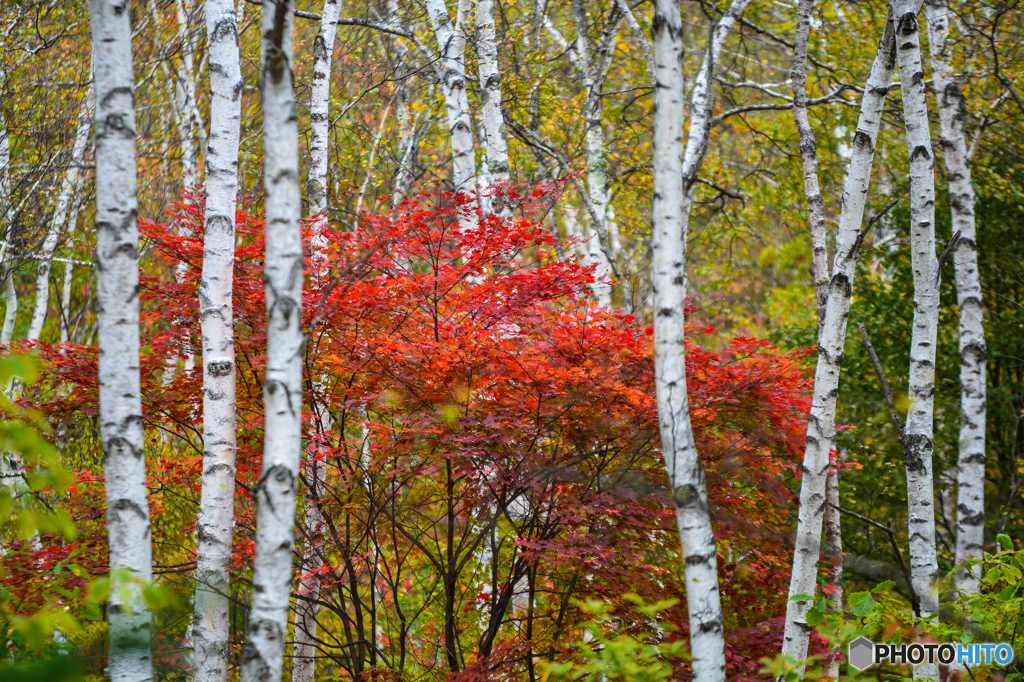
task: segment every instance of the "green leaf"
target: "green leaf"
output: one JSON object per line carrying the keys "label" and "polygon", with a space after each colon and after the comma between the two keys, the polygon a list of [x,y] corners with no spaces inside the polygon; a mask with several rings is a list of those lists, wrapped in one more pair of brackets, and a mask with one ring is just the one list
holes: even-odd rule
{"label": "green leaf", "polygon": [[1015,585],[1011,585],[1005,589],[997,595],[997,599],[1004,602],[1008,601],[1012,598],[1014,593],[1017,589]]}
{"label": "green leaf", "polygon": [[858,617],[866,617],[875,607],[875,602],[870,592],[853,593],[850,597],[849,602],[852,607],[852,613]]}
{"label": "green leaf", "polygon": [[996,537],[997,543],[1002,546],[1004,550],[1009,551],[1013,551],[1013,543],[1011,539],[1008,535],[1000,533]]}
{"label": "green leaf", "polygon": [[812,601],[813,597],[809,595],[805,594],[798,594],[789,598],[789,601],[795,602],[804,601]]}
{"label": "green leaf", "polygon": [[892,590],[895,584],[892,580],[886,580],[881,583],[873,588],[872,588],[871,592],[875,594],[879,594],[886,593]]}

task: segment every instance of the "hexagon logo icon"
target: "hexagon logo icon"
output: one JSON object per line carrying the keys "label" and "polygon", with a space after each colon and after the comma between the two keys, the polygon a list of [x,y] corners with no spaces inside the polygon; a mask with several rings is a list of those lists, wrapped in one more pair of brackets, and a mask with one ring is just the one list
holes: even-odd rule
{"label": "hexagon logo icon", "polygon": [[859,670],[863,670],[874,664],[874,658],[873,653],[874,649],[874,645],[871,641],[864,637],[859,637],[851,642],[848,648],[848,661],[851,666]]}

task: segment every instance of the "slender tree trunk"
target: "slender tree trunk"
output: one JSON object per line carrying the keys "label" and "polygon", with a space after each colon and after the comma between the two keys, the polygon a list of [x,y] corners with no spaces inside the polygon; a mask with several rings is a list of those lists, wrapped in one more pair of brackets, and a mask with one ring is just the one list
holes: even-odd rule
{"label": "slender tree trunk", "polygon": [[[307,182],[307,197],[310,204],[309,214],[316,221],[314,247],[319,252],[324,246],[318,232],[328,219],[329,100],[331,68],[340,3],[336,0],[325,0],[319,32],[314,41],[313,54],[313,76],[310,105],[311,116],[310,170]],[[307,452],[308,463],[305,468],[305,475],[308,485],[305,503],[305,521],[306,535],[302,551],[303,559],[302,574],[313,574],[300,581],[300,591],[305,597],[296,601],[292,678],[294,682],[309,682],[315,673],[317,615],[321,581],[316,571],[322,565],[320,543],[324,521],[318,505],[318,500],[325,484],[325,464],[316,457],[316,453]],[[316,405],[315,412],[321,434],[331,428],[326,406]],[[315,260],[320,254],[314,253]]]}
{"label": "slender tree trunk", "polygon": [[[823,196],[820,189],[815,135],[807,113],[806,69],[811,19],[814,0],[799,0],[794,52],[794,66],[792,70],[793,112],[799,137],[812,247],[812,273],[815,289],[818,336],[822,340],[828,294],[829,276],[827,258],[826,227]],[[828,602],[830,611],[843,611],[843,605],[841,521],[838,514],[839,494],[837,473],[830,467],[827,473],[824,516],[826,543]],[[826,669],[826,677],[837,681],[839,650],[833,650],[832,661]]]}
{"label": "slender tree trunk", "polygon": [[[478,0],[476,10],[477,40],[477,50],[479,69],[482,126],[486,148],[486,164],[491,183],[500,188],[509,183],[510,171],[507,149],[507,134],[501,107],[503,101],[498,49],[496,42],[492,0]],[[503,214],[505,202],[501,201],[497,211]]]}
{"label": "slender tree trunk", "polygon": [[[829,611],[842,613],[844,609],[843,588],[843,556],[841,523],[838,509],[840,502],[838,477],[835,471],[830,468],[826,481],[825,507],[824,514],[826,559],[828,563],[826,570],[826,585],[829,589],[826,597]],[[830,651],[831,659],[825,670],[826,677],[831,680],[838,680],[841,651],[837,648]]]}
{"label": "slender tree trunk", "polygon": [[252,603],[247,641],[243,648],[241,664],[242,682],[276,682],[281,679],[290,597],[296,488],[301,454],[302,367],[302,344],[301,312],[303,276],[298,159],[298,135],[292,81],[292,31],[294,11],[291,0],[264,0],[262,14],[262,76],[264,131],[266,214],[266,251],[265,284],[268,321],[266,375],[264,387],[265,421],[265,442],[260,480],[253,492],[257,515]]}
{"label": "slender tree trunk", "polygon": [[456,192],[471,192],[475,186],[476,172],[474,154],[474,145],[468,99],[465,84],[465,42],[464,27],[470,0],[458,0],[456,21],[453,25],[444,0],[426,0],[426,6],[438,45],[442,74],[442,87],[446,103],[448,123],[453,154],[453,181]]}
{"label": "slender tree trunk", "polygon": [[197,575],[193,627],[194,682],[227,682],[230,663],[230,573],[234,504],[236,449],[236,375],[233,329],[233,279],[242,82],[238,45],[238,29],[232,0],[206,0],[205,10],[209,49],[211,88],[210,135],[206,157],[206,220],[202,277],[199,290],[204,385],[203,412],[204,444],[201,500],[198,522]]}
{"label": "slender tree trunk", "polygon": [[684,307],[687,290],[686,239],[693,184],[707,148],[710,131],[713,73],[724,37],[750,0],[735,0],[712,32],[711,43],[694,88],[691,104],[692,117],[685,153],[683,139],[684,97],[684,47],[680,8],[677,0],[655,0],[652,34],[657,78],[655,90],[653,228],[653,274],[656,389],[662,446],[674,501],[681,540],[690,628],[693,679],[697,682],[725,680],[725,666],[723,624],[717,575],[716,546],[709,514],[704,471],[697,452],[690,420],[686,380]]}
{"label": "slender tree trunk", "polygon": [[63,344],[70,342],[71,330],[70,308],[74,267],[74,253],[75,235],[77,228],[77,223],[81,202],[81,194],[84,183],[81,173],[78,179],[78,184],[74,192],[75,196],[68,219],[68,237],[66,248],[68,261],[65,265],[63,273],[61,295],[61,318],[59,342]]}
{"label": "slender tree trunk", "polygon": [[[8,253],[12,236],[12,204],[10,194],[10,144],[8,127],[2,112],[0,112],[0,219],[2,223],[0,233],[3,243],[0,253],[0,272],[3,278],[3,293],[5,300],[5,312],[0,340],[0,346],[8,346],[12,341],[17,311],[17,295],[13,279],[13,270],[8,259]],[[0,71],[0,85],[6,80],[4,72]]]}
{"label": "slender tree trunk", "polygon": [[[410,117],[408,106],[408,89],[405,82],[408,77],[408,51],[403,40],[395,36],[388,36],[387,45],[393,49],[398,63],[395,71],[396,93],[396,114],[399,124],[399,165],[394,178],[394,187],[392,197],[392,208],[398,207],[409,191],[417,141],[415,118]],[[388,25],[397,28],[401,26],[401,19],[397,0],[388,0]]]}
{"label": "slender tree trunk", "polygon": [[[934,584],[938,577],[932,468],[936,349],[939,306],[939,273],[935,248],[934,203],[934,160],[928,120],[927,103],[919,41],[917,10],[914,0],[901,0],[895,3],[894,20],[898,46],[897,50],[910,169],[911,255],[914,284],[914,311],[910,354],[909,391],[910,403],[904,434],[904,447],[907,479],[909,548],[911,578],[920,600],[920,617],[930,617],[938,612],[938,596]],[[914,668],[915,679],[938,676],[937,665],[921,665]]]}
{"label": "slender tree trunk", "polygon": [[[942,150],[948,179],[953,230],[961,233],[953,252],[959,312],[959,339],[961,395],[960,447],[957,482],[957,523],[956,558],[958,562],[982,556],[984,537],[984,509],[987,346],[985,342],[982,312],[982,290],[978,267],[975,216],[974,209],[976,201],[964,128],[965,102],[952,67],[952,43],[949,39],[950,12],[946,0],[934,0],[924,5],[928,26],[934,88],[938,103]],[[978,591],[978,576],[965,570],[956,575],[958,589],[974,592]]]}
{"label": "slender tree trunk", "polygon": [[340,4],[337,0],[325,0],[321,20],[319,32],[314,41],[313,50],[313,70],[310,100],[310,118],[311,126],[310,149],[310,169],[307,184],[307,197],[310,207],[309,212],[312,217],[319,218],[325,213],[328,205],[328,191],[327,187],[329,144],[329,120],[328,115],[331,69],[338,15]]}
{"label": "slender tree trunk", "polygon": [[62,230],[67,225],[72,204],[76,199],[74,195],[76,188],[80,186],[79,177],[92,126],[93,88],[90,84],[78,118],[78,123],[68,168],[64,175],[49,227],[43,242],[36,277],[36,298],[27,338],[31,340],[39,340],[47,316],[49,297],[49,275],[52,264],[52,257]]}
{"label": "slender tree trunk", "polygon": [[590,212],[593,236],[589,255],[597,263],[593,291],[598,304],[604,307],[611,307],[611,286],[604,283],[612,277],[611,261],[615,256],[611,249],[607,235],[607,209],[608,205],[607,164],[602,125],[603,109],[600,89],[603,79],[598,77],[591,52],[588,31],[589,22],[587,16],[585,0],[573,0],[573,8],[577,34],[576,53],[580,66],[581,81],[585,92],[586,101],[585,106],[586,130],[585,135],[587,154],[587,188],[592,209]]}
{"label": "slender tree trunk", "polygon": [[143,585],[152,579],[149,515],[145,471],[143,419],[141,408],[140,377],[138,234],[136,196],[134,89],[129,14],[127,0],[89,0],[95,67],[96,118],[95,135],[96,159],[96,212],[100,414],[106,488],[110,570],[113,582],[107,611],[110,631],[109,676],[113,682],[138,682],[152,679],[150,648],[151,614],[141,594]]}
{"label": "slender tree trunk", "polygon": [[883,34],[866,83],[845,184],[831,276],[820,337],[814,387],[803,462],[798,523],[782,653],[798,660],[806,659],[811,627],[806,621],[806,614],[814,599],[792,600],[797,595],[815,596],[823,513],[827,502],[826,486],[830,452],[834,444],[836,402],[856,266],[858,244],[883,106],[896,63],[895,42],[891,17],[887,17]]}

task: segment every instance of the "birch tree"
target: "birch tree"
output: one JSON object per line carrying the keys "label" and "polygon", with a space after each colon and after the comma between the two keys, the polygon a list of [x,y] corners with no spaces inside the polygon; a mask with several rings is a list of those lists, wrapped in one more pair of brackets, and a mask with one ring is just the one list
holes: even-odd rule
{"label": "birch tree", "polygon": [[266,231],[265,284],[267,312],[267,361],[263,395],[265,408],[265,444],[259,482],[253,491],[257,517],[252,601],[247,640],[242,651],[241,672],[243,682],[275,682],[281,678],[291,587],[294,516],[301,447],[302,376],[303,340],[301,317],[303,275],[296,111],[292,87],[292,29],[294,10],[291,0],[264,0],[262,14],[262,93],[264,124]]}
{"label": "birch tree", "polygon": [[492,0],[478,0],[476,8],[477,50],[480,85],[481,117],[485,144],[487,173],[490,178],[490,182],[500,187],[507,185],[510,175],[507,147],[507,134],[502,112],[502,95],[498,48],[496,42]]}
{"label": "birch tree", "polygon": [[[939,272],[935,246],[934,205],[934,168],[917,19],[918,8],[913,0],[899,0],[895,5],[893,20],[898,42],[897,53],[909,160],[911,225],[910,242],[914,287],[914,311],[912,327],[908,392],[910,400],[903,440],[907,481],[909,547],[911,579],[920,603],[920,616],[926,618],[938,613],[938,596],[934,584],[938,576],[932,467],[936,350],[939,306]],[[914,667],[914,679],[938,676],[937,664]]]}
{"label": "birch tree", "polygon": [[[27,337],[31,340],[39,340],[47,316],[49,299],[49,275],[52,265],[52,258],[62,231],[68,226],[74,227],[69,218],[81,186],[80,176],[91,131],[94,94],[92,85],[89,86],[78,117],[78,121],[68,167],[63,177],[51,219],[42,244],[36,276],[35,289],[36,295]],[[66,267],[72,267],[70,261]]]}
{"label": "birch tree", "polygon": [[[978,267],[975,210],[976,199],[971,173],[969,149],[964,130],[965,101],[952,66],[953,45],[949,35],[950,13],[946,0],[934,0],[925,4],[934,89],[938,105],[941,145],[948,181],[953,230],[961,235],[953,249],[959,316],[959,342],[961,397],[961,414],[957,484],[957,520],[956,559],[958,563],[970,558],[980,557],[983,551],[985,511],[984,498],[985,471],[986,377],[987,352],[982,315],[982,290]],[[978,576],[968,571],[960,571],[956,577],[957,588],[974,592],[978,591]]]}
{"label": "birch tree", "polygon": [[152,579],[149,512],[147,498],[140,377],[138,238],[136,193],[134,91],[129,4],[124,0],[90,0],[89,7],[95,63],[96,121],[95,125],[97,277],[99,356],[99,405],[106,491],[110,570],[113,583],[107,610],[109,625],[109,676],[115,682],[138,682],[152,679],[150,648],[151,614],[141,595],[143,585]]}
{"label": "birch tree", "polygon": [[195,607],[192,627],[194,651],[194,682],[227,682],[230,663],[230,574],[234,504],[236,449],[236,376],[233,327],[233,280],[238,157],[240,135],[242,82],[238,45],[238,31],[233,0],[206,0],[205,9],[209,49],[211,102],[210,113],[210,133],[206,158],[206,202],[203,271],[199,289],[200,317],[203,348],[203,469],[198,531]]}
{"label": "birch tree", "polygon": [[[336,0],[325,0],[318,34],[314,40],[312,85],[310,99],[311,136],[310,143],[310,169],[307,181],[307,196],[310,203],[309,213],[316,223],[313,244],[315,261],[325,246],[319,234],[319,227],[328,220],[329,101],[331,67],[340,3]],[[305,468],[307,487],[305,506],[305,520],[306,536],[302,552],[303,559],[302,572],[305,577],[300,581],[300,592],[305,596],[297,601],[296,608],[292,678],[294,682],[309,682],[315,674],[317,601],[319,597],[321,582],[318,570],[322,566],[321,551],[318,543],[324,521],[319,506],[319,494],[325,486],[325,463],[307,453],[308,463]],[[319,432],[330,430],[330,419],[325,405],[316,405],[315,410]]]}
{"label": "birch tree", "polygon": [[[835,440],[836,402],[864,212],[882,111],[896,63],[896,44],[890,11],[864,89],[843,194],[832,268],[819,340],[819,346],[802,471],[799,511],[782,653],[798,660],[806,659],[811,627],[805,619],[815,593],[824,507],[826,503],[826,479],[830,466],[829,455]],[[801,595],[809,598],[793,599]]]}
{"label": "birch tree", "polygon": [[[0,237],[4,241],[0,253],[4,255],[0,260],[0,270],[3,280],[3,292],[5,300],[5,312],[2,329],[0,333],[0,346],[8,346],[12,340],[17,311],[17,294],[13,279],[13,269],[9,263],[7,255],[11,238],[12,212],[10,172],[11,168],[10,143],[8,126],[1,110],[0,113],[0,222]],[[0,70],[0,84],[6,80],[5,74]]]}
{"label": "birch tree", "polygon": [[702,682],[725,679],[724,635],[716,562],[716,545],[709,514],[704,470],[696,450],[690,419],[685,360],[685,321],[683,313],[687,291],[686,238],[695,180],[709,141],[713,99],[712,80],[722,41],[750,0],[735,0],[715,26],[691,96],[691,124],[684,151],[683,138],[684,88],[684,49],[680,8],[677,0],[655,0],[652,36],[657,78],[655,90],[653,224],[653,269],[655,368],[656,392],[662,446],[681,539],[690,627],[693,680]]}
{"label": "birch tree", "polygon": [[[793,113],[800,144],[805,194],[808,212],[812,249],[812,269],[817,307],[817,322],[819,342],[822,338],[828,294],[829,273],[828,268],[824,200],[820,189],[816,140],[807,112],[806,73],[811,16],[815,0],[799,0],[794,48],[794,65],[792,71]],[[826,541],[826,552],[829,562],[826,580],[831,589],[827,597],[831,611],[843,611],[842,576],[842,535],[838,509],[839,501],[838,476],[830,466],[826,480],[824,518]],[[838,679],[838,656],[833,655],[834,662],[828,666],[826,673],[829,679]]]}
{"label": "birch tree", "polygon": [[598,304],[605,307],[611,307],[611,287],[604,283],[613,275],[611,262],[616,256],[611,250],[607,233],[608,200],[607,163],[602,124],[603,112],[601,92],[608,55],[606,45],[599,56],[598,65],[593,62],[588,31],[589,23],[584,0],[573,0],[573,12],[577,34],[575,54],[579,65],[581,82],[585,92],[584,114],[586,125],[585,137],[587,154],[586,160],[588,207],[593,233],[590,244],[590,256],[597,264],[593,289]]}
{"label": "birch tree", "polygon": [[455,23],[453,24],[444,0],[426,0],[426,7],[438,46],[443,94],[445,98],[449,130],[453,156],[453,183],[456,192],[471,192],[475,186],[476,172],[474,153],[474,146],[466,84],[465,61],[465,23],[470,6],[470,0],[458,0]]}

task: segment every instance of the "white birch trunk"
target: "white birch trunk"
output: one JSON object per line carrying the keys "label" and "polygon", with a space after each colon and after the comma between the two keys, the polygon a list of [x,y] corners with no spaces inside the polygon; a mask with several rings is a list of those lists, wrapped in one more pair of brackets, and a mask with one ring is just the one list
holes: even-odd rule
{"label": "white birch trunk", "polygon": [[199,290],[204,385],[203,404],[204,451],[200,508],[198,522],[197,572],[192,633],[194,656],[194,682],[227,682],[230,663],[230,573],[234,513],[236,446],[236,375],[233,329],[233,276],[235,241],[235,222],[241,113],[242,78],[240,69],[237,26],[233,0],[206,0],[205,11],[209,50],[211,89],[210,134],[206,156],[206,203],[203,269]]}
{"label": "white birch trunk", "polygon": [[4,277],[3,284],[3,292],[6,306],[2,330],[0,333],[0,346],[9,346],[12,340],[17,317],[18,298],[14,281],[13,267],[5,263],[3,266]]}
{"label": "white birch trunk", "polygon": [[[9,133],[5,119],[0,111],[0,218],[2,222],[0,236],[3,240],[3,247],[0,251],[0,271],[3,277],[3,293],[5,300],[5,312],[2,329],[0,333],[0,346],[8,346],[12,340],[17,310],[17,295],[13,280],[13,273],[6,256],[11,237],[10,232],[12,220],[12,204],[10,194],[10,146]],[[1,84],[6,78],[0,78]]]}
{"label": "white birch trunk", "polygon": [[815,0],[799,0],[796,35],[794,45],[794,66],[792,70],[793,113],[799,137],[803,170],[805,194],[807,204],[812,248],[812,267],[817,307],[818,330],[820,335],[828,292],[829,276],[827,258],[826,229],[823,198],[821,193],[818,175],[818,162],[815,135],[807,114],[806,70],[811,14]]}
{"label": "white birch trunk", "polygon": [[473,192],[476,174],[473,138],[468,100],[465,84],[465,44],[464,25],[469,6],[469,0],[458,0],[456,21],[453,25],[444,0],[426,0],[426,6],[438,45],[442,78],[442,89],[444,94],[453,155],[453,184],[456,192]]}
{"label": "white birch trunk", "polygon": [[61,321],[59,342],[63,344],[70,341],[70,308],[72,284],[74,269],[73,257],[77,223],[81,202],[81,194],[84,183],[83,176],[79,174],[78,185],[75,190],[75,196],[68,219],[68,237],[66,248],[68,261],[65,265],[62,281],[61,298]]}
{"label": "white birch trunk", "polygon": [[[329,101],[331,67],[340,3],[336,0],[325,0],[319,32],[314,41],[313,54],[313,74],[310,105],[311,118],[310,169],[307,181],[307,197],[310,205],[309,214],[316,222],[317,235],[313,245],[318,251],[324,247],[319,235],[319,229],[328,219]],[[317,607],[315,602],[319,597],[321,581],[318,574],[300,581],[300,592],[304,597],[297,600],[293,640],[293,653],[292,682],[309,682],[315,675],[315,646]],[[310,461],[305,468],[305,475],[308,485],[305,502],[305,526],[307,530],[302,552],[303,559],[302,574],[318,570],[322,564],[319,543],[323,521],[317,502],[325,484],[325,464],[307,452]],[[326,406],[317,405],[317,412],[322,432],[330,428],[329,421],[325,422]]]}
{"label": "white birch trunk", "polygon": [[586,98],[584,115],[586,120],[585,140],[587,152],[586,170],[587,174],[587,187],[591,208],[590,214],[593,234],[590,246],[590,257],[598,264],[595,273],[595,282],[592,289],[598,304],[603,307],[611,307],[611,286],[605,283],[612,277],[611,261],[615,256],[611,249],[607,235],[607,208],[608,204],[607,165],[602,125],[603,108],[601,104],[600,82],[596,75],[590,48],[588,32],[588,19],[584,0],[572,0],[577,33],[576,53],[580,66],[581,79]]}
{"label": "white birch trunk", "polygon": [[113,682],[138,682],[152,679],[150,648],[151,614],[141,596],[141,586],[152,579],[149,515],[145,472],[144,437],[140,390],[139,291],[139,261],[136,193],[134,92],[129,5],[125,0],[90,0],[97,109],[95,126],[96,170],[97,298],[98,310],[100,415],[106,488],[110,576],[126,571],[132,578],[122,586],[116,579],[111,589],[108,615],[110,634],[108,675]]}
{"label": "white birch trunk", "polygon": [[340,4],[338,0],[325,0],[321,20],[319,32],[314,41],[313,50],[313,72],[311,85],[310,108],[311,135],[310,140],[310,168],[307,184],[307,195],[310,217],[326,219],[326,211],[328,204],[329,108],[330,77],[336,30]]}
{"label": "white birch trunk", "polygon": [[813,599],[793,600],[796,595],[815,596],[820,549],[823,511],[827,502],[826,485],[830,452],[834,444],[836,403],[855,273],[857,253],[853,251],[860,233],[883,106],[896,63],[895,38],[891,22],[888,17],[866,84],[845,183],[824,320],[821,329],[813,395],[803,462],[798,522],[782,653],[798,660],[806,659],[811,627],[806,621],[806,613],[813,603]]}
{"label": "white birch trunk", "polygon": [[[982,291],[977,259],[975,212],[976,197],[972,181],[967,142],[964,131],[965,102],[951,65],[953,45],[949,38],[950,11],[945,0],[935,0],[924,5],[928,24],[934,90],[938,101],[941,141],[948,180],[953,232],[960,231],[960,238],[953,250],[959,311],[959,340],[961,395],[960,445],[957,481],[957,523],[956,558],[958,562],[982,556],[984,537],[985,430],[986,420],[986,373],[987,355],[982,314]],[[956,577],[958,590],[978,591],[978,576],[963,570]]]}
{"label": "white birch trunk", "polygon": [[[498,187],[503,187],[509,182],[510,172],[507,149],[507,133],[501,107],[503,101],[498,49],[496,42],[492,0],[477,0],[476,14],[477,36],[477,52],[479,67],[482,128],[486,147],[486,164],[491,183]],[[499,207],[499,214],[504,210]]]}
{"label": "white birch trunk", "polygon": [[[911,580],[920,600],[920,616],[926,618],[938,613],[938,595],[934,584],[938,576],[932,467],[936,350],[939,308],[939,275],[935,245],[934,206],[934,160],[928,120],[927,103],[919,41],[917,10],[914,0],[901,0],[895,3],[893,22],[896,28],[897,50],[910,172],[911,256],[914,284],[914,310],[911,343],[908,392],[910,401],[903,441],[907,480],[909,547]],[[938,678],[937,664],[914,667],[914,679]]]}
{"label": "white birch trunk", "polygon": [[[824,203],[820,188],[815,134],[807,115],[806,68],[811,18],[814,0],[798,0],[797,28],[794,43],[794,66],[792,70],[793,112],[799,138],[812,248],[812,272],[815,290],[818,337],[822,338],[829,284]],[[826,584],[830,589],[826,596],[830,612],[843,611],[843,584],[841,520],[837,509],[840,503],[837,473],[831,469],[827,472],[824,516],[826,544]],[[824,670],[828,679],[837,681],[839,673],[839,650],[832,650],[833,662]]]}
{"label": "white birch trunk", "polygon": [[[410,117],[408,102],[409,95],[406,80],[408,72],[407,63],[408,50],[402,40],[396,36],[389,36],[388,43],[395,51],[398,64],[395,72],[396,90],[396,114],[399,124],[399,165],[395,173],[391,207],[396,208],[408,193],[410,187],[413,161],[415,157],[415,147],[417,143],[415,130],[416,126],[415,120]],[[402,25],[397,0],[388,0],[388,25],[397,28]]]}
{"label": "white birch trunk", "polygon": [[263,98],[266,208],[266,253],[265,280],[267,315],[267,359],[264,389],[265,419],[265,442],[260,480],[253,492],[257,515],[252,603],[247,640],[242,652],[241,675],[242,682],[276,682],[281,679],[290,598],[296,489],[301,453],[302,367],[303,338],[301,325],[303,268],[300,216],[297,119],[292,84],[292,34],[294,10],[291,0],[264,0],[262,14],[262,92]]}
{"label": "white birch trunk", "polygon": [[653,279],[656,389],[662,445],[680,533],[689,613],[693,679],[697,682],[725,680],[725,662],[723,624],[717,573],[716,545],[710,519],[704,471],[696,449],[690,418],[686,381],[684,308],[687,289],[686,241],[693,182],[709,140],[712,77],[723,38],[749,0],[735,0],[712,33],[711,44],[697,80],[691,102],[692,120],[684,156],[683,128],[684,108],[684,44],[678,0],[655,0],[653,34],[657,81],[655,89],[653,225]]}
{"label": "white birch trunk", "polygon": [[[68,168],[64,175],[48,230],[43,242],[36,274],[36,297],[27,337],[31,340],[39,340],[46,319],[49,300],[49,275],[52,265],[52,257],[62,230],[68,225],[76,190],[80,185],[79,178],[92,126],[93,88],[90,84],[78,118],[78,123]],[[66,267],[71,268],[71,262]]]}

